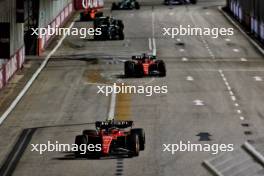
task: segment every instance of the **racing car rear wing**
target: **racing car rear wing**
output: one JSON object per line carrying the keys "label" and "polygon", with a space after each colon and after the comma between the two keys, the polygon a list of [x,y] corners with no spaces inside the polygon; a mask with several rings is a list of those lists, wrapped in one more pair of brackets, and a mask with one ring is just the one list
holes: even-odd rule
{"label": "racing car rear wing", "polygon": [[156,56],[153,55],[143,54],[144,55],[140,55],[132,56],[132,60],[137,60],[148,59],[146,58],[150,59],[154,59],[152,60],[156,59]]}
{"label": "racing car rear wing", "polygon": [[133,121],[96,121],[95,125],[97,129],[98,128],[105,129],[114,127],[119,128],[125,128],[132,127],[133,125]]}

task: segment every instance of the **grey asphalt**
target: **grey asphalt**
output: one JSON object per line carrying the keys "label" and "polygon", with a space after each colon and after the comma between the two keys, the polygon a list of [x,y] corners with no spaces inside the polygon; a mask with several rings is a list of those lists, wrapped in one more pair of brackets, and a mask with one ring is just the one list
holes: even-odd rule
{"label": "grey asphalt", "polygon": [[[146,132],[146,150],[140,153],[140,157],[119,159],[107,158],[99,160],[74,159],[71,153],[55,152],[48,152],[41,155],[30,151],[30,145],[26,150],[12,175],[19,176],[35,175],[40,176],[70,176],[74,175],[83,176],[123,175],[166,176],[176,175],[185,176],[210,176],[211,174],[202,164],[203,160],[216,157],[208,152],[177,152],[173,155],[167,152],[163,152],[163,144],[173,144],[182,141],[194,143],[225,144],[234,144],[236,149],[247,140],[253,140],[260,137],[263,133],[264,113],[263,103],[264,99],[263,89],[264,85],[262,81],[255,81],[254,76],[264,77],[264,64],[263,57],[236,28],[234,36],[229,37],[230,41],[226,41],[224,36],[216,39],[206,36],[202,38],[198,36],[179,36],[184,45],[178,45],[179,41],[162,35],[162,28],[189,24],[202,27],[233,27],[218,10],[218,6],[225,3],[221,0],[217,1],[203,0],[196,5],[164,7],[161,1],[143,1],[144,6],[138,11],[115,11],[110,14],[125,21],[125,41],[89,41],[78,37],[68,36],[23,99],[0,128],[0,163],[3,163],[5,158],[11,150],[21,131],[26,128],[38,128],[29,143],[45,143],[49,140],[64,143],[73,143],[75,135],[80,134],[84,128],[93,128],[93,121],[106,119],[111,98],[97,93],[97,84],[113,83],[119,81],[132,85],[168,85],[168,94],[148,97],[136,94],[125,94],[117,95],[116,115],[118,119],[129,119],[134,120],[136,126],[144,128]],[[156,41],[158,58],[164,60],[167,65],[167,77],[161,78],[125,79],[117,77],[123,73],[123,64],[118,58],[128,59],[133,54],[140,54],[144,52],[149,52],[149,38],[153,37],[152,23],[154,23],[154,37]],[[197,134],[205,132],[211,135],[211,141],[199,141]],[[92,25],[84,22],[76,22],[75,26],[79,27]],[[221,73],[232,90],[235,102],[232,98]],[[204,106],[195,106],[194,100],[203,100]],[[249,127],[243,127],[241,123],[248,123]],[[244,131],[251,131],[252,135],[246,135]],[[187,80],[188,76],[193,78],[192,82]],[[241,57],[248,60],[241,62]],[[107,14],[111,13],[106,9]]]}

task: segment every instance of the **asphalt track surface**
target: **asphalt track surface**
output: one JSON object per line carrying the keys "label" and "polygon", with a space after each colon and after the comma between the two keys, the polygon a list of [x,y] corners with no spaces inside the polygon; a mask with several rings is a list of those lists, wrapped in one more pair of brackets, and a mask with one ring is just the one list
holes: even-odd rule
{"label": "asphalt track surface", "polygon": [[[146,148],[139,157],[131,158],[103,158],[99,160],[83,159],[75,159],[71,152],[48,152],[41,155],[32,151],[29,144],[12,172],[14,176],[54,176],[88,176],[119,175],[130,176],[140,175],[149,176],[157,175],[208,176],[212,174],[201,164],[204,160],[215,156],[207,152],[178,152],[173,155],[167,152],[163,152],[163,144],[173,144],[182,141],[190,141],[194,143],[204,143],[233,144],[238,147],[247,140],[253,140],[263,134],[264,112],[263,103],[264,99],[263,95],[264,85],[260,78],[264,78],[264,61],[262,56],[236,28],[235,35],[227,38],[223,37],[216,39],[209,37],[192,36],[178,37],[174,39],[163,36],[162,28],[189,24],[202,27],[233,27],[218,10],[218,6],[225,3],[221,0],[217,1],[203,0],[196,5],[165,7],[158,1],[145,1],[139,11],[113,11],[112,15],[123,20],[125,24],[125,40],[100,42],[68,36],[22,100],[0,128],[0,162],[3,163],[24,129],[36,128],[28,144],[47,143],[48,140],[63,143],[73,143],[75,135],[80,134],[85,128],[93,128],[92,123],[98,120],[106,120],[109,109],[111,98],[97,93],[97,85],[118,82],[124,82],[128,85],[168,85],[168,94],[148,97],[136,94],[118,94],[116,98],[115,117],[120,120],[134,120],[136,127],[144,127],[146,134]],[[160,78],[122,79],[123,69],[123,64],[120,60],[129,59],[131,55],[146,52],[153,52],[153,37],[155,41],[157,56],[165,61],[167,65],[167,77]],[[211,135],[209,141],[200,141],[199,133],[207,133]],[[90,26],[85,22],[75,22],[74,27]],[[104,13],[111,14],[107,8]],[[250,135],[244,133],[250,131]]]}

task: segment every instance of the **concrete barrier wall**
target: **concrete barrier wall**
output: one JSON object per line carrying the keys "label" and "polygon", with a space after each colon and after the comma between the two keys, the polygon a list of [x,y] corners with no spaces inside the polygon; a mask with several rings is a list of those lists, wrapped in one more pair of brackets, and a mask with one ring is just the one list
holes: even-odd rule
{"label": "concrete barrier wall", "polygon": [[23,46],[5,63],[4,63],[0,69],[0,89],[3,88],[12,77],[15,73],[15,72],[23,67],[23,64],[25,60],[25,50],[24,46]]}
{"label": "concrete barrier wall", "polygon": [[[46,27],[51,26],[53,28],[62,26],[70,16],[73,12],[74,8],[73,7],[73,3],[71,2],[65,6],[54,18],[51,22],[46,25],[45,28],[48,28]],[[42,53],[44,49],[47,45],[53,36],[51,36],[47,34],[48,35],[40,36],[39,37],[39,53]]]}
{"label": "concrete barrier wall", "polygon": [[260,41],[264,43],[264,1],[262,0],[227,0],[227,6],[229,10],[237,20],[241,23],[254,35],[258,38],[260,39]]}

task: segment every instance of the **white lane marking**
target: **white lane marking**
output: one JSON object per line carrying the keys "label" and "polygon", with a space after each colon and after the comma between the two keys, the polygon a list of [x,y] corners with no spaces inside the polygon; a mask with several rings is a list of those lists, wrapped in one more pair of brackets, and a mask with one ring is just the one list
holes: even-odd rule
{"label": "white lane marking", "polygon": [[232,97],[234,95],[233,91],[229,91],[229,93]]}
{"label": "white lane marking", "polygon": [[234,101],[236,101],[236,97],[235,96],[231,96],[231,99]]}
{"label": "white lane marking", "polygon": [[188,58],[184,57],[183,56],[182,61],[186,62],[187,60],[188,62]]}
{"label": "white lane marking", "polygon": [[232,50],[235,52],[240,52],[240,50],[235,48]]}
{"label": "white lane marking", "polygon": [[178,51],[183,52],[185,51],[185,49],[181,49]]}
{"label": "white lane marking", "polygon": [[110,105],[109,108],[107,120],[113,120],[115,115],[115,111],[116,101],[116,94],[114,90],[111,95]]}
{"label": "white lane marking", "polygon": [[226,38],[225,41],[230,42],[231,40],[232,39]]}
{"label": "white lane marking", "polygon": [[152,38],[156,37],[155,36],[155,19],[154,8],[152,11]]}
{"label": "white lane marking", "polygon": [[240,120],[244,120],[246,119],[242,116],[240,116]]}
{"label": "white lane marking", "polygon": [[187,76],[186,79],[188,81],[193,81],[195,79],[191,76]]}
{"label": "white lane marking", "polygon": [[169,15],[172,16],[174,15],[174,12],[170,12]]}
{"label": "white lane marking", "polygon": [[206,12],[206,15],[210,15],[211,13],[210,12]]}
{"label": "white lane marking", "polygon": [[157,55],[156,42],[155,38],[152,39],[153,43],[153,56],[156,56]]}
{"label": "white lane marking", "polygon": [[179,42],[182,40],[179,38],[175,39]]}
{"label": "white lane marking", "polygon": [[152,51],[152,40],[153,39],[149,38],[149,50]]}
{"label": "white lane marking", "polygon": [[240,60],[244,62],[249,61],[245,58],[240,58]]}
{"label": "white lane marking", "polygon": [[257,82],[263,81],[262,77],[258,76],[256,76],[252,77],[256,80],[254,81],[259,81]]}
{"label": "white lane marking", "polygon": [[236,110],[239,115],[240,113],[241,115],[242,111],[238,109],[239,110]]}
{"label": "white lane marking", "polygon": [[[40,66],[37,70],[32,76],[25,86],[19,94],[11,104],[8,108],[2,115],[0,118],[0,126],[3,122],[13,110],[16,106],[18,103],[26,93],[29,89],[33,83],[47,64],[50,58],[57,50],[61,45],[64,39],[66,38],[67,34],[65,36],[64,34],[57,44],[53,49],[46,57]],[[70,30],[74,24],[74,22],[73,21],[69,27]]]}
{"label": "white lane marking", "polygon": [[233,104],[237,107],[239,107],[239,104],[237,103]]}
{"label": "white lane marking", "polygon": [[193,103],[197,106],[204,106],[204,102],[202,100],[196,99],[198,100],[194,100]]}

